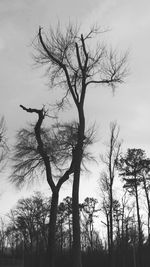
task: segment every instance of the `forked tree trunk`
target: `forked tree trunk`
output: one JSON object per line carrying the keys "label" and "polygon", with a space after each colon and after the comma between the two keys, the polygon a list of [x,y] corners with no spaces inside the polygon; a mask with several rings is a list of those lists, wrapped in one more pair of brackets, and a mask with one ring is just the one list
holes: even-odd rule
{"label": "forked tree trunk", "polygon": [[47,267],[54,267],[55,265],[55,256],[56,250],[55,252],[56,242],[56,224],[57,216],[58,200],[58,196],[59,198],[58,192],[53,192],[52,197],[51,205],[51,209],[50,214],[51,214],[49,223],[48,236],[48,241],[47,258]]}

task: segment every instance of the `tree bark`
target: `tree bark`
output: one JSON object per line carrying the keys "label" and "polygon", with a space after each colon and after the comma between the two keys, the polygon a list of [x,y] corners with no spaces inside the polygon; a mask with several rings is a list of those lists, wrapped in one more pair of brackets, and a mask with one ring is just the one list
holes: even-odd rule
{"label": "tree bark", "polygon": [[79,105],[77,106],[78,110],[79,119],[78,134],[78,139],[77,144],[75,148],[75,152],[74,173],[73,187],[72,194],[72,206],[73,234],[73,244],[72,248],[73,256],[73,267],[82,267],[81,251],[80,232],[80,225],[79,206],[79,191],[80,177],[81,165],[83,153],[83,146],[85,135],[84,137],[85,126],[84,107],[83,109],[85,93],[86,87],[82,88],[81,101]]}
{"label": "tree bark", "polygon": [[136,204],[137,212],[138,226],[138,227],[139,240],[140,246],[142,241],[141,238],[141,222],[139,208],[138,191],[137,193],[137,185],[135,186],[136,200]]}
{"label": "tree bark", "polygon": [[150,219],[150,201],[148,193],[148,190],[146,184],[146,179],[147,178],[143,177],[143,182],[145,193],[146,198],[147,202],[148,212],[148,239],[149,237],[150,231],[150,227],[149,223]]}
{"label": "tree bark", "polygon": [[71,254],[72,244],[72,236],[71,223],[70,218],[68,215],[68,219],[69,233],[69,248]]}
{"label": "tree bark", "polygon": [[112,181],[109,183],[111,183],[110,186],[110,252],[109,250],[110,256],[109,254],[110,260],[110,267],[114,266],[113,265],[113,201],[112,186]]}
{"label": "tree bark", "polygon": [[54,267],[55,265],[55,258],[56,248],[55,250],[56,244],[56,226],[57,214],[58,200],[58,196],[59,198],[58,192],[53,192],[52,196],[51,207],[50,214],[51,214],[49,223],[48,234],[48,241],[47,258],[47,267]]}
{"label": "tree bark", "polygon": [[[72,249],[73,255],[72,254],[73,259],[73,263],[72,266],[75,267],[82,267],[81,254],[80,234],[80,224],[79,207],[79,190],[80,172],[80,167],[75,171],[74,176],[73,186],[72,199],[72,204],[73,210],[72,208],[73,214],[72,212],[73,218],[73,245]],[[80,162],[77,163],[80,164]]]}
{"label": "tree bark", "polygon": [[136,177],[135,178],[135,188],[136,204],[137,211],[138,227],[138,242],[139,240],[138,249],[138,266],[141,267],[142,265],[141,266],[142,260],[142,254],[141,256],[142,250],[142,236],[141,221],[139,209],[139,205],[138,194],[137,184]]}
{"label": "tree bark", "polygon": [[107,228],[107,233],[108,247],[108,252],[110,256],[110,228],[109,215],[108,215],[106,210],[106,214]]}

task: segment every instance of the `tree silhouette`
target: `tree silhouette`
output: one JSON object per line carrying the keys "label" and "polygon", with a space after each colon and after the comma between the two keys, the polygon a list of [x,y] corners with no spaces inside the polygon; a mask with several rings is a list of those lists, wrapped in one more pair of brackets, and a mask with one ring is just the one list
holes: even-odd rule
{"label": "tree silhouette", "polygon": [[84,228],[84,234],[87,238],[87,244],[86,244],[92,251],[94,248],[94,236],[95,232],[94,227],[94,217],[97,217],[96,213],[100,210],[96,208],[96,204],[98,203],[97,199],[90,197],[92,198],[87,197],[81,205],[82,205],[83,224]]}
{"label": "tree silhouette", "polygon": [[64,89],[64,95],[60,100],[58,104],[59,107],[64,106],[65,100],[68,100],[70,95],[76,107],[78,116],[78,130],[77,143],[74,156],[75,156],[73,188],[72,194],[73,216],[73,267],[82,267],[81,256],[80,231],[79,204],[79,192],[80,176],[81,164],[83,153],[83,148],[85,136],[85,122],[84,105],[87,88],[92,85],[106,85],[110,86],[114,89],[115,85],[122,83],[127,73],[127,67],[126,62],[127,58],[126,54],[120,57],[111,48],[110,52],[105,45],[99,44],[91,51],[90,46],[92,47],[91,40],[94,42],[94,38],[99,34],[99,30],[93,27],[91,29],[87,34],[81,34],[78,28],[71,25],[68,26],[64,32],[63,32],[58,24],[56,31],[50,30],[50,34],[48,36],[44,34],[43,30],[40,26],[37,38],[37,43],[35,44],[36,52],[35,59],[38,64],[46,65],[50,84],[52,87],[57,86]]}
{"label": "tree silhouette", "polygon": [[[36,168],[44,165],[44,170],[46,174],[46,178],[52,192],[52,197],[50,211],[50,215],[48,240],[47,259],[47,265],[54,266],[55,264],[55,250],[56,238],[55,240],[56,229],[57,209],[58,205],[59,191],[62,185],[65,181],[69,179],[69,176],[73,173],[74,167],[74,153],[72,149],[72,159],[70,160],[69,167],[65,170],[63,174],[60,174],[59,178],[57,183],[55,185],[54,178],[52,172],[52,164],[57,165],[58,162],[61,162],[62,159],[59,154],[57,155],[59,146],[59,153],[60,151],[60,143],[55,140],[63,140],[61,135],[53,138],[49,136],[49,140],[45,139],[47,140],[50,147],[46,146],[47,142],[44,143],[43,138],[43,131],[41,127],[46,114],[43,108],[42,110],[28,108],[21,106],[22,109],[30,113],[36,113],[38,117],[37,121],[34,128],[34,135],[29,135],[29,137],[34,136],[34,143],[30,143],[31,139],[25,140],[23,135],[21,135],[21,138],[16,146],[16,150],[14,156],[15,163],[14,167],[14,171],[10,179],[14,182],[20,183],[24,182],[26,177],[31,176]],[[25,158],[25,162],[20,162],[22,161],[21,154]],[[24,141],[28,143],[26,147]],[[31,153],[27,153],[28,150]],[[36,158],[33,156],[36,155]]]}
{"label": "tree silhouette", "polygon": [[126,154],[120,158],[119,166],[120,172],[120,176],[122,176],[125,183],[124,186],[129,192],[135,196],[136,204],[137,217],[138,225],[138,231],[139,251],[139,266],[141,266],[141,260],[142,246],[143,240],[142,231],[142,227],[140,214],[139,199],[138,188],[141,184],[142,180],[142,175],[144,166],[143,163],[144,162],[146,158],[145,151],[141,149],[137,149],[133,148],[134,149],[128,149]]}
{"label": "tree silhouette", "polygon": [[[55,263],[55,249],[57,212],[59,193],[61,187],[64,182],[69,179],[69,176],[73,173],[74,169],[75,161],[75,152],[77,140],[77,134],[78,128],[75,122],[71,123],[61,124],[58,123],[52,126],[52,131],[48,128],[43,128],[42,125],[44,119],[46,115],[45,109],[40,109],[42,110],[28,108],[21,106],[22,109],[30,113],[35,113],[38,115],[38,119],[34,127],[32,125],[31,129],[24,129],[20,130],[17,136],[17,142],[15,147],[13,172],[10,179],[18,185],[24,184],[24,183],[34,179],[34,176],[38,175],[38,171],[46,173],[46,178],[52,192],[52,198],[50,211],[49,234],[48,239],[47,260],[47,264],[51,264],[53,267]],[[89,153],[87,149],[88,145],[92,143],[92,135],[93,131],[88,130],[84,139],[83,154],[83,158],[89,158]],[[24,161],[21,159],[24,158]]]}
{"label": "tree silhouette", "polygon": [[39,249],[40,245],[43,249],[43,250],[47,248],[47,230],[46,226],[48,222],[49,214],[49,212],[50,200],[43,197],[40,192],[36,192],[32,197],[27,198],[18,200],[18,202],[16,208],[12,209],[9,215],[10,222],[10,226],[20,233],[21,233],[22,237],[24,241],[24,247],[28,252],[31,255],[36,252],[37,256],[43,251],[39,251]]}
{"label": "tree silhouette", "polygon": [[107,194],[104,199],[103,202],[103,209],[105,212],[106,217],[107,221],[108,243],[108,245],[110,260],[110,266],[113,266],[113,242],[113,212],[114,206],[113,191],[113,187],[116,169],[117,169],[117,164],[120,154],[121,142],[117,139],[119,139],[119,127],[118,127],[116,122],[112,122],[111,124],[110,122],[110,138],[106,154],[101,156],[101,161],[105,164],[106,168],[106,172],[101,173],[101,182],[102,190],[104,190]]}

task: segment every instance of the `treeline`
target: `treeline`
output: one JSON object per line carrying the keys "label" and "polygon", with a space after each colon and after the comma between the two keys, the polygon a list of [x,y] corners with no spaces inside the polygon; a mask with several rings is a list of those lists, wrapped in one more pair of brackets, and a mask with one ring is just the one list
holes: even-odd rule
{"label": "treeline", "polygon": [[[143,266],[148,267],[150,262],[150,257],[149,252],[150,248],[149,231],[149,189],[150,185],[149,172],[149,167],[150,161],[143,150],[139,149],[128,149],[124,155],[121,153],[113,153],[121,142],[116,142],[111,159],[115,159],[116,165],[113,180],[113,184],[118,178],[121,181],[120,188],[112,190],[112,197],[110,194],[110,178],[108,170],[101,172],[100,179],[100,200],[88,196],[79,206],[81,237],[81,249],[83,266],[87,267],[108,266],[122,267],[129,266]],[[19,200],[15,208],[12,209],[8,215],[9,221],[5,224],[1,218],[0,239],[0,254],[2,258],[9,258],[20,259],[24,264],[24,266],[42,266],[46,265],[46,254],[48,247],[48,227],[50,214],[51,198],[43,196],[40,192],[36,192],[33,196]],[[68,196],[59,203],[57,210],[56,233],[56,258],[55,262],[56,266],[71,266],[73,237],[72,214],[72,198]],[[114,137],[118,135],[118,129],[115,124],[111,124],[111,136],[110,140],[112,141],[112,132]],[[105,156],[103,155],[103,162],[108,163]],[[142,211],[143,203],[145,203],[145,212]],[[106,156],[110,150],[110,145]]]}
{"label": "treeline", "polygon": [[[49,214],[51,199],[44,197],[39,192],[28,198],[19,200],[15,208],[8,213],[9,221],[6,225],[1,220],[1,238],[0,242],[1,256],[12,255],[12,257],[20,257],[25,263],[28,266],[33,263],[39,266],[43,266],[44,257],[46,253],[48,244],[48,230]],[[82,252],[93,251],[102,251],[102,242],[99,237],[98,231],[94,227],[94,217],[99,211],[97,208],[97,200],[93,198],[86,198],[83,203],[79,207],[80,211],[81,231]],[[67,256],[66,258],[69,262],[69,257],[71,257],[72,245],[72,201],[71,197],[67,197],[58,205],[58,210],[56,232],[56,240],[57,256]]]}

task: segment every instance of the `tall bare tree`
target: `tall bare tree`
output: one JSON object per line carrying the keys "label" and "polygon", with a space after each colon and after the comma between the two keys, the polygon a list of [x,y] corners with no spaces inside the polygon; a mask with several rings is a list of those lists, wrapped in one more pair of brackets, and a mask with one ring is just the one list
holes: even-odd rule
{"label": "tall bare tree", "polygon": [[[117,169],[118,160],[120,155],[121,141],[119,141],[119,127],[118,127],[116,122],[114,122],[110,124],[110,138],[106,155],[102,155],[101,158],[102,162],[105,164],[106,168],[106,172],[102,174],[101,179],[102,177],[102,185],[106,192],[107,192],[108,196],[107,203],[105,200],[105,206],[104,204],[106,216],[107,214],[107,219],[109,223],[109,231],[108,229],[109,237],[109,241],[108,246],[109,250],[110,262],[110,266],[113,266],[113,259],[112,261],[113,255],[113,207],[114,203],[113,194],[113,187],[116,169]],[[109,206],[109,212],[107,211]]]}
{"label": "tall bare tree", "polygon": [[126,63],[127,59],[127,55],[119,56],[112,49],[108,50],[106,45],[98,43],[92,51],[90,48],[92,38],[94,44],[94,39],[100,31],[92,27],[90,31],[86,34],[82,34],[78,28],[71,25],[69,25],[64,33],[61,29],[59,25],[54,32],[51,28],[49,35],[45,34],[41,27],[39,29],[36,46],[37,54],[34,56],[38,64],[46,65],[49,79],[51,86],[57,86],[65,90],[64,96],[59,100],[59,106],[63,106],[64,102],[70,95],[77,109],[78,119],[78,134],[77,143],[74,155],[75,160],[74,163],[74,175],[72,196],[73,214],[73,267],[82,267],[81,256],[80,233],[79,212],[79,194],[80,174],[81,164],[83,153],[83,148],[85,137],[85,122],[84,105],[87,88],[93,85],[107,85],[113,87],[118,84],[122,83],[127,73],[127,67]]}

